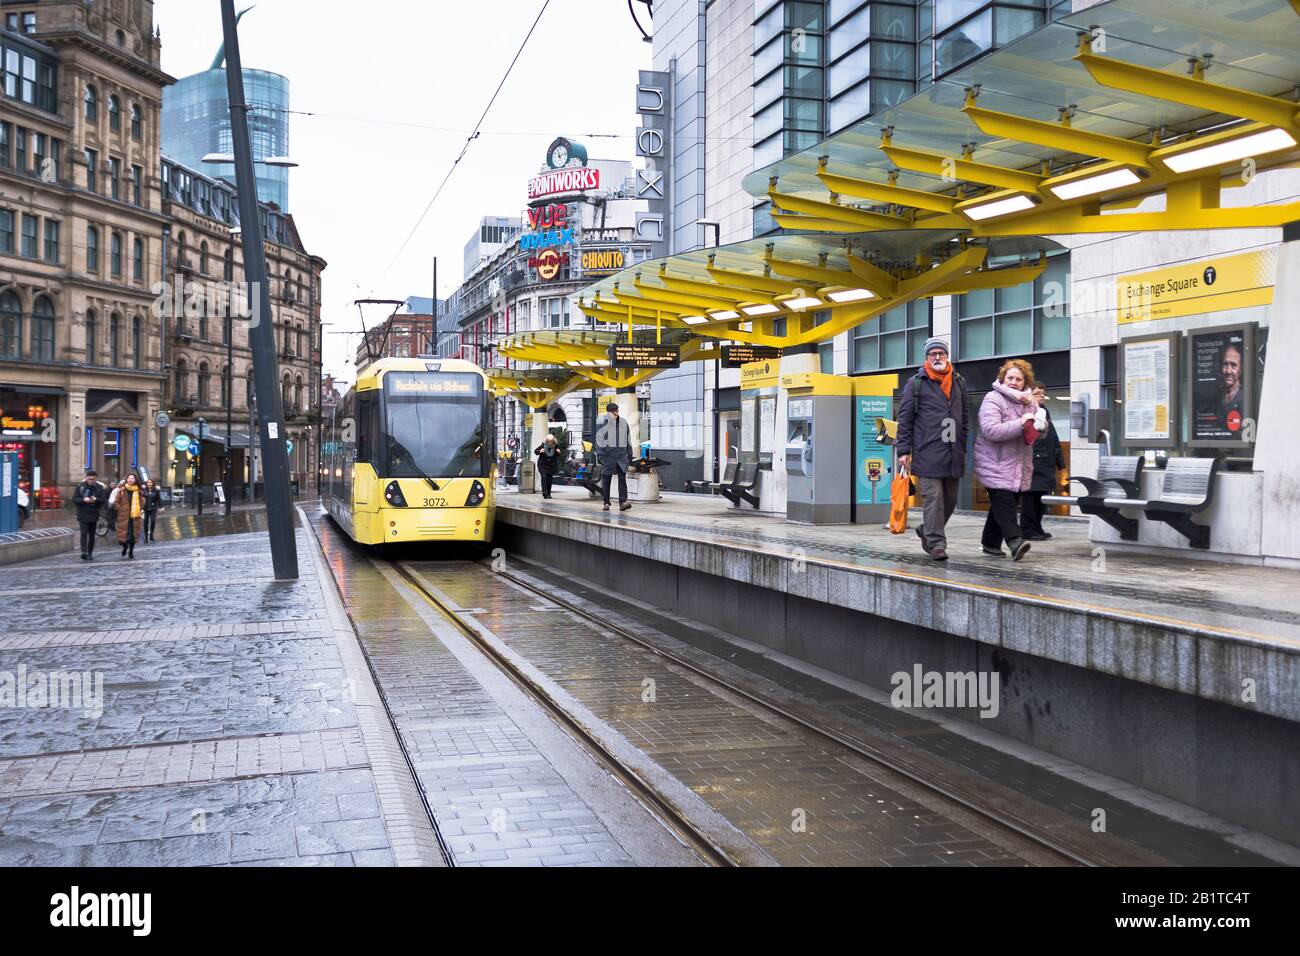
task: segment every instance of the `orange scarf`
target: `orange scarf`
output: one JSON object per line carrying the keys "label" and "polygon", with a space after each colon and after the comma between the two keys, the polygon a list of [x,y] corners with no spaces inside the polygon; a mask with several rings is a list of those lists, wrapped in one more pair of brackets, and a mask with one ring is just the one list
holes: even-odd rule
{"label": "orange scarf", "polygon": [[950,399],[953,381],[954,366],[950,360],[943,374],[933,371],[928,362],[923,365],[924,369],[929,379],[940,383],[944,395],[946,399]]}

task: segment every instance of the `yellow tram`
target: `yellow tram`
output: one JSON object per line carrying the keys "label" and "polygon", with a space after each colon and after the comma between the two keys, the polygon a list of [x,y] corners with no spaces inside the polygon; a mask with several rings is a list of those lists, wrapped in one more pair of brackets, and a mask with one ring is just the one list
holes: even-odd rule
{"label": "yellow tram", "polygon": [[495,512],[494,474],[495,448],[494,408],[487,375],[473,363],[456,359],[420,358],[385,358],[375,361],[360,372],[357,381],[324,424],[322,495],[327,512],[357,543],[376,544],[424,541],[491,541]]}

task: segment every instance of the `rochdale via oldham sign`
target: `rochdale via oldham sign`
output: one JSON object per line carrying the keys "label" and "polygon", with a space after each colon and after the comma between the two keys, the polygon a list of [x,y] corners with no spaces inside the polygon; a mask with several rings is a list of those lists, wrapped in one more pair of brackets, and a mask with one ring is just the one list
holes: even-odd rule
{"label": "rochdale via oldham sign", "polygon": [[678,347],[672,346],[629,343],[616,343],[609,346],[608,355],[612,368],[678,368],[680,364],[680,352]]}

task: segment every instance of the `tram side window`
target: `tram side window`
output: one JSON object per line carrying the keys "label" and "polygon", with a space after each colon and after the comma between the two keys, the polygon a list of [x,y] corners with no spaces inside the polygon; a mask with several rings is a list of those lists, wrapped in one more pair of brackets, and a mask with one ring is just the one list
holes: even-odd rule
{"label": "tram side window", "polygon": [[357,395],[356,437],[357,441],[356,461],[378,464],[376,453],[377,440],[379,436],[378,425],[378,392]]}

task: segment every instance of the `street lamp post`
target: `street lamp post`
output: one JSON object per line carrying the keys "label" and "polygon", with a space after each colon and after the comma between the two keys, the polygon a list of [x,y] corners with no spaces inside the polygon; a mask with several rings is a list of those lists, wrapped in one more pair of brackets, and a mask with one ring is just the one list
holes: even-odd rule
{"label": "street lamp post", "polygon": [[203,458],[206,427],[206,420],[200,416],[197,420],[197,427],[199,446],[199,453],[197,461],[197,474],[194,483],[197,513],[200,517],[203,512]]}
{"label": "street lamp post", "polygon": [[261,414],[261,440],[268,529],[275,580],[298,579],[298,564],[290,496],[282,403],[276,381],[278,373],[263,242],[247,115],[249,108],[245,101],[242,66],[233,0],[221,0],[227,66],[226,75],[241,222],[248,227],[241,232],[246,279],[250,287],[250,302],[254,309],[250,330],[250,345],[253,357],[256,393]]}
{"label": "street lamp post", "polygon": [[226,414],[225,435],[225,455],[223,471],[224,511],[227,516],[231,513],[233,489],[233,436],[232,432],[233,388],[233,315],[229,314],[225,317],[225,329],[227,349],[227,358],[225,380],[225,410]]}

